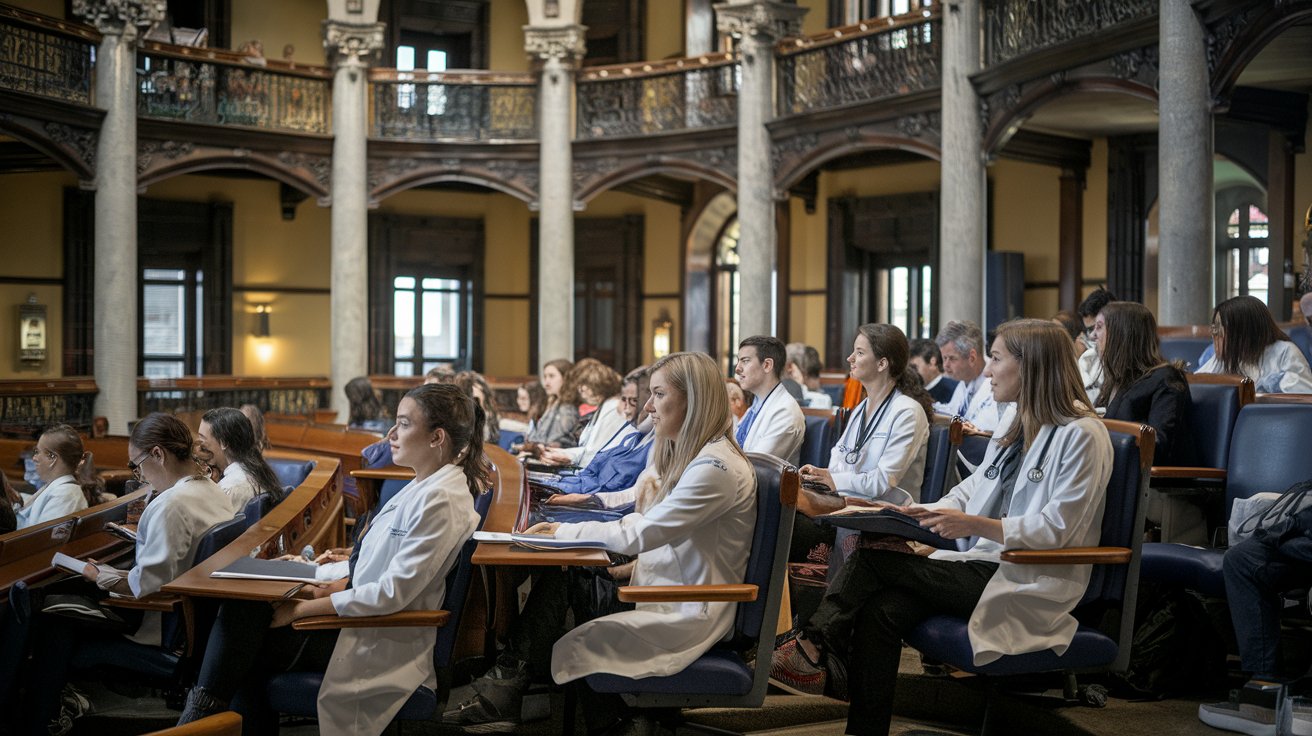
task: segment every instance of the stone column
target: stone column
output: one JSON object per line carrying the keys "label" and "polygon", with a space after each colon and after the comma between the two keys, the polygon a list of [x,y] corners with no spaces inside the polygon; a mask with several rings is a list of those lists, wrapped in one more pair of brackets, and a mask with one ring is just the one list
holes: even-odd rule
{"label": "stone column", "polygon": [[1213,135],[1205,27],[1189,0],[1161,0],[1159,18],[1160,79],[1159,83],[1159,212],[1158,323],[1164,325],[1207,324],[1212,309],[1214,244]]}
{"label": "stone column", "polygon": [[766,125],[774,116],[775,59],[774,46],[780,38],[798,34],[805,8],[772,0],[741,0],[715,5],[718,31],[739,38],[737,57],[741,66],[741,84],[738,97],[738,218],[740,227],[739,254],[739,337],[761,334],[774,335],[780,331],[775,324],[775,277],[777,246],[771,141]]}
{"label": "stone column", "polygon": [[969,77],[980,69],[980,40],[981,18],[979,0],[960,0],[943,5],[943,40],[941,98],[942,118],[940,246],[938,284],[940,326],[951,320],[970,320],[984,326],[985,294],[984,290],[986,238],[985,224],[986,174],[982,145],[983,135],[978,95]]}
{"label": "stone column", "polygon": [[367,66],[384,46],[384,23],[355,24],[329,20],[323,23],[324,42],[329,62],[334,68],[332,124],[334,135],[331,178],[331,352],[332,408],[338,412],[339,422],[349,416],[349,403],[345,398],[344,385],[354,377],[368,374],[368,246],[367,223],[368,196],[367,181]]}
{"label": "stone column", "polygon": [[137,327],[139,321],[138,298],[137,185],[136,163],[137,131],[135,53],[138,39],[165,16],[165,0],[74,0],[74,13],[96,27],[103,36],[96,54],[95,104],[106,111],[97,143],[94,228],[95,236],[94,343],[94,372],[99,391],[95,401],[95,414],[107,417],[111,434],[127,434],[128,422],[138,416],[136,380],[139,358]]}
{"label": "stone column", "polygon": [[[525,49],[529,56],[541,64],[538,103],[539,138],[540,146],[538,264],[538,354],[541,362],[562,358],[574,360],[574,192],[572,170],[572,140],[574,71],[585,50],[585,27],[571,24],[545,27],[525,26]],[[531,366],[536,372],[541,366]]]}

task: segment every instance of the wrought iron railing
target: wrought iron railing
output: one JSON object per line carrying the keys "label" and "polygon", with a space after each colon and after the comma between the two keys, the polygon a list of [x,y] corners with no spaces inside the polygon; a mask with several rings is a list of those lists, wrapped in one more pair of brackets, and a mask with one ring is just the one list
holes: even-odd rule
{"label": "wrought iron railing", "polygon": [[44,428],[54,424],[66,423],[83,432],[90,432],[93,424],[93,403],[98,390],[93,377],[75,377],[71,378],[12,380],[0,381],[0,437],[34,439]]}
{"label": "wrought iron railing", "polygon": [[326,134],[330,132],[331,106],[331,77],[329,69],[261,59],[258,64],[238,54],[210,49],[173,46],[151,42],[137,55],[138,115],[150,118],[301,133]]}
{"label": "wrought iron railing", "polygon": [[985,64],[990,66],[1011,60],[1039,50],[1059,45],[1120,24],[1153,16],[1158,12],[1158,0],[988,0],[985,7]]}
{"label": "wrought iron railing", "polygon": [[778,115],[785,116],[861,103],[937,88],[941,82],[941,23],[935,11],[869,21],[828,31],[824,34],[807,38],[786,39],[778,45]]}
{"label": "wrought iron railing", "polygon": [[386,139],[468,141],[519,141],[537,139],[537,86],[533,75],[466,71],[456,72],[398,71],[391,69],[376,69],[370,71],[372,136]]}
{"label": "wrought iron railing", "polygon": [[314,416],[316,411],[328,407],[332,383],[325,377],[291,378],[276,378],[225,376],[192,377],[157,379],[139,378],[137,383],[139,416],[157,411],[180,413],[228,406],[236,407],[246,404],[254,404],[263,411],[279,414]]}
{"label": "wrought iron railing", "polygon": [[740,64],[731,54],[715,54],[698,57],[657,62],[589,68],[580,73],[577,85],[577,139],[599,139],[631,136],[733,125],[737,119],[737,95],[741,79]]}
{"label": "wrought iron railing", "polygon": [[93,49],[101,37],[88,26],[68,23],[7,6],[0,6],[0,88],[65,101],[89,105],[93,103]]}

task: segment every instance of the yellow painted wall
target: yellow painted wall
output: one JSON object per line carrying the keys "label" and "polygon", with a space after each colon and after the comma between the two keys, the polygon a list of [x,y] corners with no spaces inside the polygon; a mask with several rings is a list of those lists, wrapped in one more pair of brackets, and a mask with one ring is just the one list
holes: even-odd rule
{"label": "yellow painted wall", "polygon": [[797,0],[796,4],[809,10],[802,22],[802,30],[804,35],[812,35],[824,31],[828,26],[828,0]]}
{"label": "yellow painted wall", "polygon": [[[1059,169],[1051,167],[1002,159],[989,168],[989,176],[993,186],[993,214],[992,241],[994,250],[1023,253],[1025,260],[1025,281],[1057,281],[1059,277],[1059,258],[1058,253],[1060,196]],[[1025,294],[1025,315],[1035,317],[1050,317],[1057,311],[1058,293],[1056,288],[1028,289]]]}
{"label": "yellow painted wall", "polygon": [[64,18],[64,0],[9,0],[8,4],[22,9],[56,18]]}
{"label": "yellow painted wall", "polygon": [[[0,240],[0,276],[45,279],[63,279],[62,212],[63,187],[76,185],[76,177],[64,171],[0,176],[0,230],[4,235]],[[62,376],[63,286],[58,284],[0,283],[0,378],[46,378]],[[29,294],[36,294],[38,303],[47,306],[47,359],[40,363],[23,363],[18,360],[19,340],[17,320],[18,306],[26,302]]]}
{"label": "yellow painted wall", "polygon": [[[291,43],[294,47],[293,62],[322,66],[325,62],[321,23],[327,16],[327,3],[322,0],[231,0],[231,42],[233,51],[249,41],[257,38],[263,45],[265,58],[282,59],[284,46]],[[392,66],[389,61],[384,66]]]}
{"label": "yellow painted wall", "polygon": [[524,0],[492,0],[489,19],[489,39],[488,62],[490,69],[500,71],[527,71],[530,67],[524,50],[524,34],[522,29],[528,22],[527,6]]}
{"label": "yellow painted wall", "polygon": [[[56,378],[62,376],[62,351],[63,321],[62,310],[63,288],[58,285],[32,284],[10,284],[0,283],[0,379],[19,379]],[[25,363],[18,360],[20,340],[18,324],[18,306],[25,303],[30,294],[35,294],[38,303],[47,306],[46,347],[46,359],[39,363]]]}
{"label": "yellow painted wall", "polygon": [[683,3],[672,0],[650,0],[646,5],[645,40],[645,57],[650,60],[681,57],[685,56],[684,21]]}

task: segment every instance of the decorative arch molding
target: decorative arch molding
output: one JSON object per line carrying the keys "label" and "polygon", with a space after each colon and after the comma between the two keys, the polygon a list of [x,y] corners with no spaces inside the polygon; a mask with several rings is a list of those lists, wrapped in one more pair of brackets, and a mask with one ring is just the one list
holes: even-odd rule
{"label": "decorative arch molding", "polygon": [[309,196],[315,197],[321,207],[330,204],[331,157],[290,151],[279,152],[203,145],[188,141],[164,141],[143,139],[138,141],[137,160],[138,186],[143,190],[154,184],[177,176],[226,169],[237,169],[255,172],[285,184]]}
{"label": "decorative arch molding", "polygon": [[1279,2],[1262,3],[1228,14],[1208,26],[1207,52],[1212,98],[1216,105],[1223,107],[1243,71],[1270,42],[1290,27],[1312,20],[1312,0],[1283,0]]}
{"label": "decorative arch molding", "polygon": [[1011,137],[1035,111],[1058,98],[1077,93],[1091,93],[1124,95],[1152,102],[1157,102],[1158,52],[1156,45],[1125,52],[1086,66],[1011,85],[981,99],[980,114],[985,132],[983,149],[990,158],[996,155]]}
{"label": "decorative arch molding", "polygon": [[459,182],[478,185],[510,195],[533,207],[537,206],[539,173],[537,160],[508,158],[490,159],[447,158],[439,159],[418,159],[400,156],[371,157],[368,164],[369,203],[372,208],[385,199],[406,190],[429,184],[444,182]]}
{"label": "decorative arch molding", "polygon": [[787,199],[789,190],[821,165],[844,156],[876,150],[899,150],[917,154],[934,161],[941,160],[941,114],[936,110],[908,115],[891,120],[817,133],[800,133],[776,140],[772,151],[775,197],[781,201]]}
{"label": "decorative arch molding", "polygon": [[737,146],[730,145],[710,148],[684,155],[670,155],[652,154],[639,157],[604,156],[575,159],[573,177],[577,210],[600,194],[630,181],[657,174],[670,174],[687,176],[717,184],[732,192],[737,188],[736,172]]}
{"label": "decorative arch molding", "polygon": [[49,157],[62,167],[77,176],[84,188],[93,188],[96,168],[96,152],[99,133],[98,129],[49,120],[43,120],[0,111],[0,132],[24,143]]}

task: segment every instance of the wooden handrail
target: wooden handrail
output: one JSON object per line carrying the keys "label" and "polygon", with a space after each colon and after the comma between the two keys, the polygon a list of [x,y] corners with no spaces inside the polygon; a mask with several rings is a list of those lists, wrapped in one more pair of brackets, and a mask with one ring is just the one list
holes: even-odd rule
{"label": "wooden handrail", "polygon": [[793,55],[826,46],[848,42],[861,37],[877,35],[921,25],[941,17],[941,7],[936,4],[930,7],[919,9],[901,15],[867,19],[850,25],[827,29],[819,33],[808,36],[798,36],[781,39],[776,45],[777,53],[784,56]]}
{"label": "wooden handrail", "polygon": [[[279,59],[272,59],[261,57],[252,57],[233,51],[215,48],[182,46],[155,41],[145,41],[140,46],[141,50],[152,55],[165,56],[191,61],[207,62],[292,76],[297,76],[319,80],[332,80],[332,70],[325,66],[310,65]],[[251,63],[253,58],[261,58],[263,63]]]}
{"label": "wooden handrail", "polygon": [[66,21],[12,6],[0,4],[0,18],[16,21],[34,28],[54,34],[86,41],[97,45],[101,40],[102,36],[94,27],[80,23]]}
{"label": "wooden handrail", "polygon": [[41,379],[18,379],[0,380],[0,396],[57,395],[88,393],[94,394],[98,392],[98,387],[94,378],[90,376]]}
{"label": "wooden handrail", "polygon": [[472,85],[497,86],[537,86],[537,76],[528,73],[481,70],[450,70],[435,72],[419,69],[408,71],[402,71],[391,68],[369,68],[369,82],[419,84]]}
{"label": "wooden handrail", "polygon": [[601,82],[682,73],[695,70],[729,65],[737,61],[732,53],[722,52],[683,58],[588,67],[579,71],[579,82]]}
{"label": "wooden handrail", "polygon": [[149,391],[192,390],[206,390],[210,391],[263,389],[331,389],[333,385],[329,378],[322,376],[296,377],[271,377],[222,375],[223,376],[186,376],[174,378],[150,378],[138,377],[137,382],[138,392]]}

